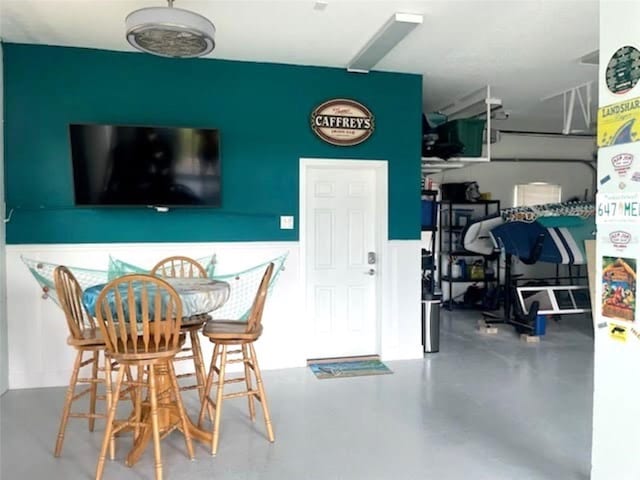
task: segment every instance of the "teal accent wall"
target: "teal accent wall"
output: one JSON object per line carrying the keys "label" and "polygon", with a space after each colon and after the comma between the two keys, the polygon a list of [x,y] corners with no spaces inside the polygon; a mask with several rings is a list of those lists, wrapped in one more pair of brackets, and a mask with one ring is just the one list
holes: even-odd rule
{"label": "teal accent wall", "polygon": [[[0,396],[8,389],[8,330],[6,302],[4,302],[0,309]],[[6,268],[5,227],[4,222],[0,227],[0,298],[6,299]],[[2,59],[3,53],[3,46],[0,42],[0,116],[3,111],[3,77],[2,73],[3,69]],[[4,166],[3,147],[4,143],[3,132],[0,131],[0,169]],[[0,198],[4,197],[3,182],[0,186]],[[2,181],[2,171],[0,171],[0,181]],[[0,205],[4,204],[0,200]],[[2,123],[0,118],[0,124]]]}
{"label": "teal accent wall", "polygon": [[[5,118],[5,179],[7,207],[15,210],[7,228],[7,244],[38,243],[213,241],[297,241],[299,230],[279,230],[279,215],[294,215],[298,224],[299,157],[374,159],[384,159],[389,161],[389,239],[420,239],[420,156],[422,91],[420,75],[388,73],[350,74],[343,69],[215,60],[172,60],[141,54],[75,48],[4,44]],[[217,209],[174,209],[162,214],[147,208],[94,208],[74,207],[68,128],[69,123],[135,124],[217,128],[220,132],[222,168],[222,207]],[[375,114],[376,130],[368,141],[354,147],[336,147],[323,142],[310,130],[310,112],[326,99],[348,97],[365,104]]]}

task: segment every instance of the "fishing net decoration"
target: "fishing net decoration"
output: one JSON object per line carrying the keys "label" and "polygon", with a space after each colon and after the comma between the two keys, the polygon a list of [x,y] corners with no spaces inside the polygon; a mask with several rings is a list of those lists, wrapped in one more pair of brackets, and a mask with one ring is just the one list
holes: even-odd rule
{"label": "fishing net decoration", "polygon": [[[225,274],[215,274],[215,255],[196,260],[205,267],[208,277],[213,279],[227,282],[230,286],[230,297],[224,305],[210,314],[215,319],[245,320],[248,316],[256,293],[267,265],[272,262],[274,263],[274,271],[269,284],[269,290],[271,290],[280,274],[285,268],[285,263],[289,252],[240,272]],[[106,283],[115,278],[132,273],[149,273],[149,270],[109,256],[108,270],[89,269],[77,267],[67,267],[75,276],[83,290],[91,286]],[[59,305],[58,298],[56,294],[53,273],[58,264],[44,262],[27,258],[23,256],[21,258],[43,290],[43,299],[50,298]]]}
{"label": "fishing net decoration", "polygon": [[[148,270],[112,257],[109,257],[108,279],[109,281],[127,274],[142,274],[150,272]],[[216,257],[215,254],[210,257],[201,258],[195,260],[204,267],[207,273],[207,277],[211,278],[215,278],[215,271]]]}

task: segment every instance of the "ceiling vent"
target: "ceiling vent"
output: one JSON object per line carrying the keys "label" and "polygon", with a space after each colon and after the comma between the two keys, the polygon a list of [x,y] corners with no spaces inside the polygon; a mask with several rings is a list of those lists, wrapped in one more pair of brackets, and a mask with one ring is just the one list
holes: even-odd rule
{"label": "ceiling vent", "polygon": [[192,58],[206,55],[214,49],[215,26],[206,17],[188,10],[173,8],[173,0],[168,0],[168,7],[152,7],[135,10],[126,17],[126,39],[135,48],[144,52],[165,57]]}

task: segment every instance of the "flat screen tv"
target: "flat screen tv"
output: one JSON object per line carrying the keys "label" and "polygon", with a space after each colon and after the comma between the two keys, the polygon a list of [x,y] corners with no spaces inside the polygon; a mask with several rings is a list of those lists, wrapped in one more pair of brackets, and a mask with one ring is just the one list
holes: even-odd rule
{"label": "flat screen tv", "polygon": [[85,124],[71,124],[70,129],[71,152],[73,172],[75,204],[81,206],[201,206],[218,207],[221,202],[221,189],[219,135],[217,129],[155,127]]}

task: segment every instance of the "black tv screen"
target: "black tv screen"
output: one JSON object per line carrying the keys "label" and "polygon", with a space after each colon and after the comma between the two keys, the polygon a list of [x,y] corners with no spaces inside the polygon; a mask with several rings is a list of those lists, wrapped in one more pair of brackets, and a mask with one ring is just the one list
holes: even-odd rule
{"label": "black tv screen", "polygon": [[75,204],[83,206],[134,206],[138,205],[161,206],[221,206],[221,190],[219,142],[218,130],[213,129],[180,128],[79,124],[71,124],[70,129],[71,151],[73,171]]}

